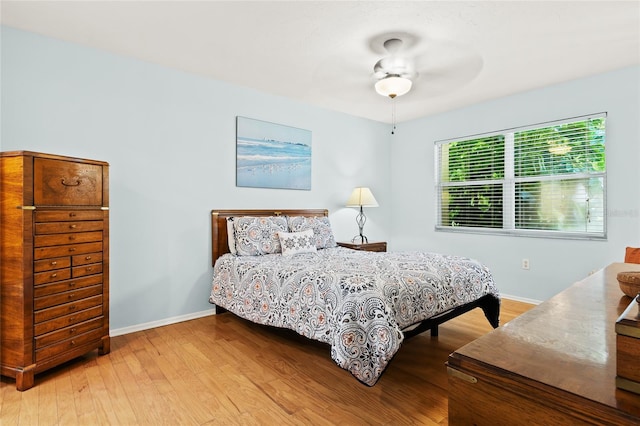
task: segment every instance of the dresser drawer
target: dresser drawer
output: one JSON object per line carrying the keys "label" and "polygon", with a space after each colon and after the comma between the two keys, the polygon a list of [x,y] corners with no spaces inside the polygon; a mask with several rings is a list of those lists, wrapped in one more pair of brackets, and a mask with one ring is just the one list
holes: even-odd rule
{"label": "dresser drawer", "polygon": [[103,241],[103,235],[102,231],[96,231],[94,232],[88,232],[70,233],[60,234],[38,235],[34,237],[34,247],[40,247],[53,246],[78,243]]}
{"label": "dresser drawer", "polygon": [[70,267],[65,269],[61,269],[50,271],[35,273],[34,276],[34,284],[38,285],[65,280],[71,278],[71,271]]}
{"label": "dresser drawer", "polygon": [[94,307],[87,309],[68,315],[63,316],[41,323],[36,324],[34,328],[34,335],[37,336],[69,326],[93,318],[98,317],[103,315],[102,304]]}
{"label": "dresser drawer", "polygon": [[88,275],[101,274],[103,267],[102,263],[96,263],[94,264],[84,265],[72,268],[72,274],[73,278],[86,276]]}
{"label": "dresser drawer", "polygon": [[72,290],[99,284],[101,284],[103,278],[101,273],[97,275],[93,275],[86,277],[80,278],[38,286],[34,287],[34,297],[38,298],[52,294],[59,293]]}
{"label": "dresser drawer", "polygon": [[103,230],[104,221],[100,220],[101,221],[80,221],[58,222],[53,222],[35,223],[35,235],[50,234],[72,233],[76,232],[99,231]]}
{"label": "dresser drawer", "polygon": [[102,252],[96,252],[98,253],[93,253],[78,255],[72,257],[72,264],[75,266],[84,265],[86,264],[102,262],[103,256]]}
{"label": "dresser drawer", "polygon": [[48,258],[61,257],[67,255],[74,255],[90,253],[102,251],[102,242],[93,242],[91,243],[87,243],[71,244],[54,247],[42,247],[34,249],[34,259],[39,260]]}
{"label": "dresser drawer", "polygon": [[102,166],[98,165],[67,161],[41,158],[34,158],[34,202],[36,206],[42,205],[53,206],[102,206],[103,182]]}
{"label": "dresser drawer", "polygon": [[102,305],[102,295],[91,297],[85,299],[76,301],[62,305],[34,312],[34,320],[36,324],[50,320],[65,315],[74,314],[80,311],[93,307]]}
{"label": "dresser drawer", "polygon": [[102,220],[104,217],[104,211],[95,209],[97,210],[35,210],[35,222],[50,222],[71,221]]}
{"label": "dresser drawer", "polygon": [[102,285],[95,285],[89,287],[77,289],[61,293],[58,293],[34,299],[34,310],[42,309],[66,303],[80,300],[92,296],[98,295],[102,293]]}
{"label": "dresser drawer", "polygon": [[80,323],[71,325],[61,329],[35,337],[35,344],[36,350],[40,349],[44,347],[70,338],[74,338],[91,330],[102,327],[103,321],[103,317],[98,317]]}
{"label": "dresser drawer", "polygon": [[67,256],[63,257],[50,259],[39,260],[34,262],[34,272],[50,271],[51,270],[65,268],[69,267],[71,264],[71,257]]}
{"label": "dresser drawer", "polygon": [[86,344],[94,342],[98,343],[103,335],[102,327],[88,332],[52,345],[43,348],[35,351],[36,362],[40,362],[47,359],[71,350]]}

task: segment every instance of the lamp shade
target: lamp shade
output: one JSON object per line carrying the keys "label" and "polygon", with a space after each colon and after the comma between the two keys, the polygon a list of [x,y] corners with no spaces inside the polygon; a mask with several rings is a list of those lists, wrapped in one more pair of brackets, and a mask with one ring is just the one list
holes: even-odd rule
{"label": "lamp shade", "polygon": [[376,200],[371,191],[368,187],[356,187],[353,191],[347,202],[346,207],[377,207],[379,206]]}
{"label": "lamp shade", "polygon": [[410,90],[412,86],[412,82],[410,79],[396,75],[388,75],[388,76],[380,80],[375,83],[375,89],[377,93],[383,96],[387,96],[393,98],[397,96],[401,96],[405,94]]}

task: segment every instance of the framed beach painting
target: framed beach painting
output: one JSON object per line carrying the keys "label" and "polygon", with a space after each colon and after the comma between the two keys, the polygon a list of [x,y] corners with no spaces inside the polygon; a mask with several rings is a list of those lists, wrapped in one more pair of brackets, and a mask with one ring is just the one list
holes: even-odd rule
{"label": "framed beach painting", "polygon": [[307,190],[311,190],[311,149],[312,135],[311,131],[244,117],[237,116],[236,152],[236,186],[241,187],[273,188]]}

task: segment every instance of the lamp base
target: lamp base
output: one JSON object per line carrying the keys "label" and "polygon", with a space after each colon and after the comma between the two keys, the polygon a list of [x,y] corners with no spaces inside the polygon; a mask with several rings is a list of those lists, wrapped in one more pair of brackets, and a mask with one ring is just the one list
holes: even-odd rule
{"label": "lamp base", "polygon": [[368,243],[368,241],[367,237],[361,234],[352,238],[351,242],[357,244],[364,244]]}
{"label": "lamp base", "polygon": [[358,239],[360,240],[359,244],[363,244],[368,243],[368,241],[367,237],[363,235],[363,231],[364,225],[366,222],[366,217],[363,211],[363,207],[361,204],[359,213],[356,218],[356,221],[358,225],[359,229],[359,235],[355,236],[352,240],[352,243],[357,243]]}

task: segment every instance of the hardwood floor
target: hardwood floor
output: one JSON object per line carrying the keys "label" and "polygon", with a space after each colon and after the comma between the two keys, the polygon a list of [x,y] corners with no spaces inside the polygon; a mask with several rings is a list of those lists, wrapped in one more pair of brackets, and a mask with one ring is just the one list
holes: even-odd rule
{"label": "hardwood floor", "polygon": [[[137,425],[279,424],[350,425],[447,424],[447,375],[444,363],[451,352],[491,330],[481,310],[477,309],[440,326],[440,336],[432,338],[426,333],[406,341],[376,385],[368,388],[334,363],[328,346],[302,338],[292,332],[257,326],[228,313],[111,338],[111,353],[101,357],[93,353],[36,376],[36,386],[26,392],[18,392],[12,379],[2,377],[0,384],[0,423],[8,425],[92,425],[96,424]],[[503,299],[501,317],[502,325],[534,306],[524,303]]]}

